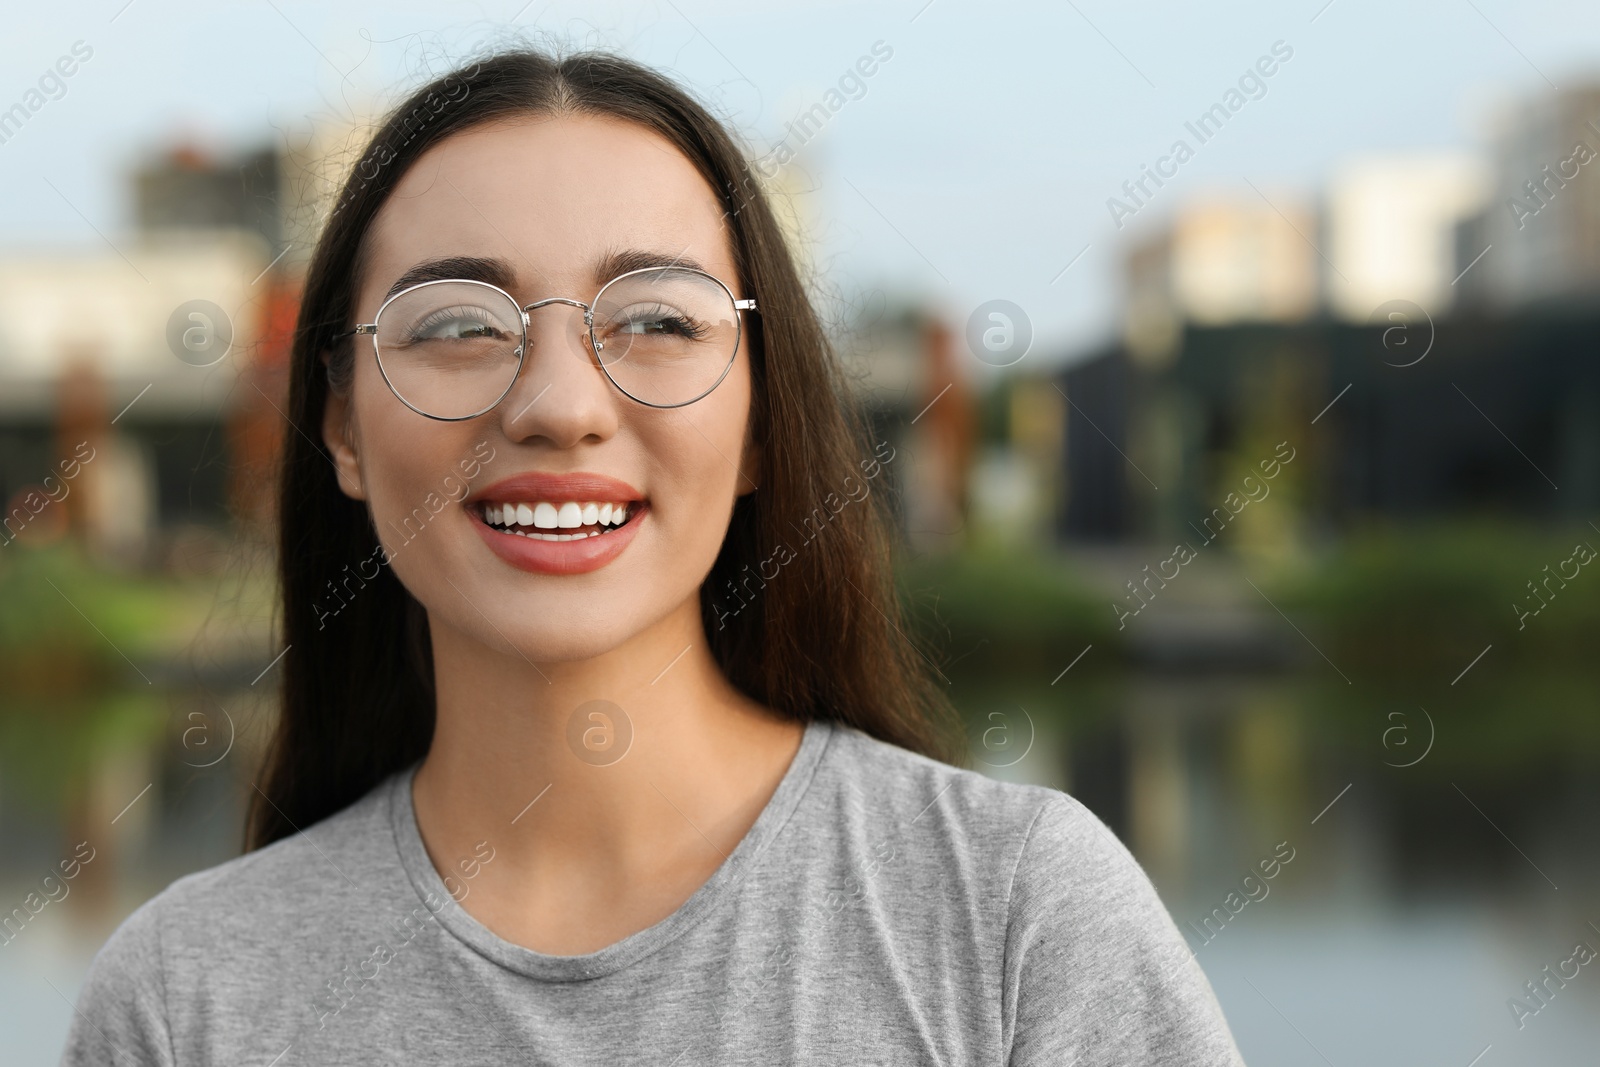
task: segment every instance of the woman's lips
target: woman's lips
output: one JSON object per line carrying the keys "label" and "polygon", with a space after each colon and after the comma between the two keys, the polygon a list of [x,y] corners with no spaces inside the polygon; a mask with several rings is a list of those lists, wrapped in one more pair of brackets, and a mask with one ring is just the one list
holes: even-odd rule
{"label": "woman's lips", "polygon": [[[641,499],[628,504],[629,514],[625,524],[595,535],[568,541],[552,541],[496,529],[485,522],[480,505],[469,502],[466,508],[473,526],[495,554],[511,565],[528,572],[561,575],[587,573],[607,565],[626,548],[649,513],[649,504]],[[555,531],[535,530],[529,532],[540,533]]]}

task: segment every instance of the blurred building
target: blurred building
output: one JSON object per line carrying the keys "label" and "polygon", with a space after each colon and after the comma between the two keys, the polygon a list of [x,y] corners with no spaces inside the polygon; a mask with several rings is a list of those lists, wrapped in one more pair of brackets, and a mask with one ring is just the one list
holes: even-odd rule
{"label": "blurred building", "polygon": [[1479,158],[1458,154],[1367,157],[1339,168],[1326,192],[1324,229],[1329,266],[1324,272],[1327,302],[1333,314],[1351,321],[1366,321],[1377,308],[1393,300],[1407,300],[1438,315],[1451,306],[1455,292],[1452,285],[1461,268],[1456,261],[1456,231],[1464,220],[1482,210],[1488,188],[1487,169]]}
{"label": "blurred building", "polygon": [[[1310,527],[1338,526],[1368,517],[1436,516],[1480,511],[1575,517],[1600,506],[1600,364],[1592,358],[1600,319],[1600,189],[1579,160],[1600,160],[1600,89],[1554,95],[1531,107],[1501,135],[1492,168],[1463,155],[1427,154],[1365,158],[1340,168],[1319,205],[1278,193],[1251,200],[1200,199],[1181,207],[1168,227],[1130,248],[1126,257],[1124,335],[1070,367],[1055,383],[1066,396],[1058,533],[1065,538],[1102,540],[1179,535],[1223,500],[1279,440],[1301,450],[1296,509]],[[1289,537],[1280,515],[1277,528],[1261,539]],[[1390,303],[1413,305],[1375,318]]]}
{"label": "blurred building", "polygon": [[1183,205],[1169,224],[1129,249],[1124,261],[1124,336],[1131,350],[1158,361],[1185,324],[1212,326],[1252,322],[1299,323],[1322,313],[1361,322],[1386,301],[1407,300],[1436,313],[1449,309],[1455,295],[1458,229],[1483,210],[1490,185],[1487,166],[1475,156],[1459,153],[1419,153],[1364,157],[1340,166],[1319,199],[1279,191],[1253,197],[1202,196]]}
{"label": "blurred building", "polygon": [[971,472],[977,453],[977,431],[972,384],[959,347],[963,342],[936,311],[911,303],[891,306],[875,298],[859,309],[837,340],[850,394],[863,412],[875,439],[895,449],[882,480],[899,510],[901,532],[918,552],[950,551],[966,541]]}
{"label": "blurred building", "polygon": [[[131,175],[135,229],[97,246],[9,250],[0,255],[0,494],[7,511],[6,539],[75,533],[102,557],[132,564],[159,562],[168,534],[193,526],[219,527],[239,511],[240,501],[261,499],[260,480],[281,429],[282,366],[297,297],[295,283],[273,264],[283,224],[275,190],[282,172],[272,153],[259,151],[212,157],[187,144],[152,158]],[[94,457],[74,475],[69,493],[41,508],[40,495],[81,440]],[[245,494],[240,474],[255,482]]]}
{"label": "blurred building", "polygon": [[1083,541],[1183,535],[1241,488],[1243,476],[1285,440],[1298,456],[1277,489],[1293,486],[1296,518],[1312,531],[1336,529],[1371,518],[1412,519],[1478,513],[1576,519],[1600,509],[1600,363],[1593,355],[1600,312],[1553,314],[1531,309],[1513,314],[1444,317],[1407,326],[1409,348],[1397,349],[1392,327],[1322,319],[1296,324],[1186,325],[1168,362],[1152,367],[1119,342],[1062,373],[1058,383],[1070,400],[1064,450],[1067,498],[1058,529],[1063,538]]}
{"label": "blurred building", "polygon": [[1125,335],[1130,349],[1157,363],[1171,352],[1176,335],[1184,323],[1216,324],[1239,321],[1297,322],[1317,311],[1320,270],[1311,244],[1318,220],[1312,206],[1303,200],[1279,194],[1270,203],[1257,199],[1211,197],[1193,201],[1168,226],[1130,249],[1125,262]]}
{"label": "blurred building", "polygon": [[277,151],[266,147],[217,158],[190,144],[181,144],[138,167],[132,178],[135,224],[141,232],[239,230],[259,235],[274,251],[282,244],[284,203],[281,194],[284,166]]}
{"label": "blurred building", "polygon": [[1455,257],[1465,299],[1502,311],[1534,303],[1588,303],[1600,300],[1600,182],[1593,173],[1600,168],[1600,85],[1590,84],[1538,97],[1507,109],[1494,132],[1488,194],[1483,208],[1457,228]]}
{"label": "blurred building", "polygon": [[1065,475],[1062,469],[1066,400],[1051,380],[1018,376],[998,382],[984,399],[987,410],[981,445],[971,468],[968,504],[969,521],[973,539],[1010,549],[1042,547],[1054,541],[1056,513],[1061,506]]}

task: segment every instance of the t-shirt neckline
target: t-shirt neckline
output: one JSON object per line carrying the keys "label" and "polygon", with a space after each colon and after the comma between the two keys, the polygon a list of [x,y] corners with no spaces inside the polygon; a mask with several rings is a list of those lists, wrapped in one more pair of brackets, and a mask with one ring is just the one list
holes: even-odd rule
{"label": "t-shirt neckline", "polygon": [[594,952],[570,956],[547,954],[501,939],[465,910],[451,895],[429,857],[417,826],[412,799],[412,784],[421,760],[391,777],[388,802],[400,863],[422,903],[450,932],[485,957],[507,969],[535,979],[554,982],[588,980],[616,972],[656,952],[689,930],[727,897],[788,820],[810,784],[834,729],[828,720],[813,720],[807,724],[799,747],[783,777],[748,832],[713,874],[677,909],[657,923]]}

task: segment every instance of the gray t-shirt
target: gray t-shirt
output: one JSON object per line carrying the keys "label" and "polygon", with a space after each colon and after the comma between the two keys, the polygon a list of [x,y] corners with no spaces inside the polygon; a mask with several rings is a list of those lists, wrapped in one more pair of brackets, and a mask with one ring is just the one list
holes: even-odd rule
{"label": "gray t-shirt", "polygon": [[707,882],[669,917],[601,950],[573,957],[543,954],[501,939],[463,909],[473,878],[497,853],[490,841],[440,876],[423,847],[410,802],[413,767],[396,773],[351,806],[292,837],[176,881],[125,920],[98,953],[82,990],[63,1065],[589,1064],[817,1064],[1243,1065],[1213,992],[1144,872],[1098,819],[1069,795],[1043,787],[1007,783],[928,759],[839,724],[808,725],[795,759],[751,829]]}

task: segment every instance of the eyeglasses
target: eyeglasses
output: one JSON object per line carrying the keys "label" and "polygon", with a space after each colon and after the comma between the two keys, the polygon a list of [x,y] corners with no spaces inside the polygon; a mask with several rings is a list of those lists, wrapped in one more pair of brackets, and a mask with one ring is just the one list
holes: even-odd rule
{"label": "eyeglasses", "polygon": [[507,292],[485,281],[452,279],[423,282],[396,293],[382,304],[373,321],[336,336],[371,334],[379,370],[394,395],[415,412],[444,422],[472,419],[494,408],[511,390],[526,356],[529,312],[553,303],[582,308],[589,347],[604,374],[621,392],[637,402],[656,408],[679,408],[703,398],[720,384],[733,364],[741,334],[740,311],[756,310],[754,299],[737,299],[720,279],[697,269],[673,266],[645,268],[624,273],[606,283],[589,303],[554,296],[521,307]]}

